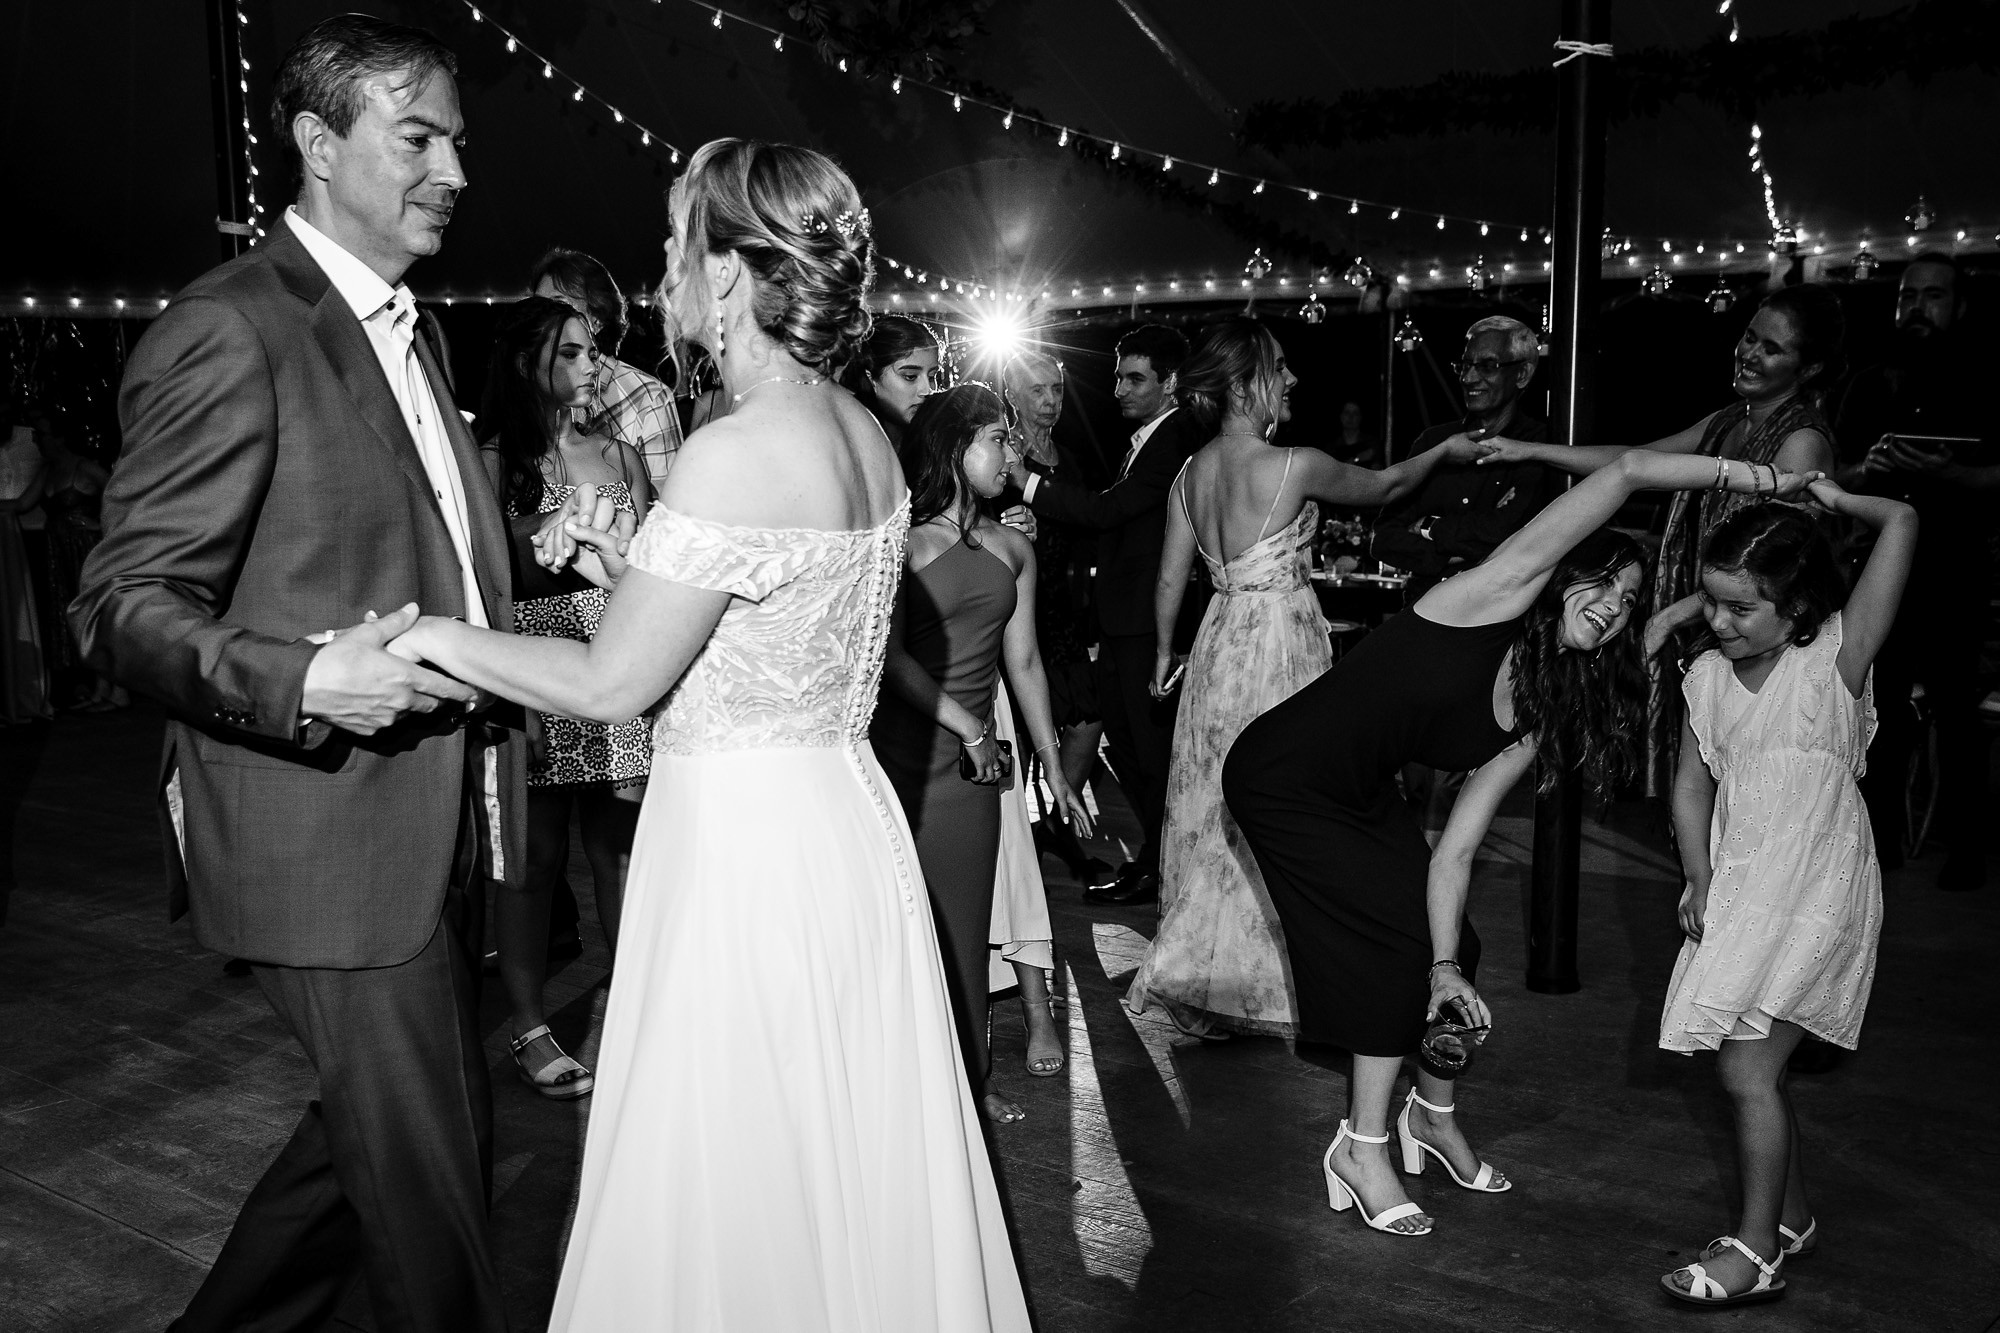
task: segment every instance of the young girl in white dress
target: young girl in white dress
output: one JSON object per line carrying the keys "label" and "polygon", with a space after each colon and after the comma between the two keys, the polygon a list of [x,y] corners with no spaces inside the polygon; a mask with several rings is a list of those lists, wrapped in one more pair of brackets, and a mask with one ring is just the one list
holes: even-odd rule
{"label": "young girl in white dress", "polygon": [[1785,1062],[1806,1033],[1849,1050],[1855,1047],[1874,972],[1881,909],[1880,874],[1869,822],[1857,785],[1876,722],[1868,672],[1894,621],[1915,545],[1916,512],[1891,498],[1851,495],[1821,479],[1809,487],[1816,503],[1877,530],[1873,553],[1849,596],[1829,544],[1809,511],[1771,503],[1740,511],[1712,529],[1701,558],[1700,595],[1712,645],[1695,660],[1683,681],[1687,707],[1672,809],[1687,883],[1678,914],[1686,936],[1663,1013],[1660,1046],[1678,1052],[1718,1051],[1718,1075],[1735,1108],[1743,1202],[1735,1233],[1710,1243],[1700,1260],[1661,1277],[1668,1294],[1693,1304],[1718,1305],[1772,1299],[1784,1292],[1781,1266],[1816,1249],[1817,1229],[1803,1189],[1797,1123],[1784,1086]]}

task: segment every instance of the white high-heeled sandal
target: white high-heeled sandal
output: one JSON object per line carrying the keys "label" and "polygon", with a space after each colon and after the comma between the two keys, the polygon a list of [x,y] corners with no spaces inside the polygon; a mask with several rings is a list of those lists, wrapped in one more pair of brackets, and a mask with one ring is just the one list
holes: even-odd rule
{"label": "white high-heeled sandal", "polygon": [[[1710,1307],[1751,1303],[1775,1299],[1783,1294],[1788,1284],[1778,1276],[1786,1257],[1781,1252],[1775,1263],[1767,1263],[1734,1236],[1718,1238],[1716,1249],[1722,1247],[1735,1248],[1758,1268],[1759,1276],[1754,1286],[1732,1294],[1709,1274],[1704,1264],[1697,1262],[1662,1276],[1659,1283],[1669,1295],[1688,1303]],[[1683,1289],[1672,1281],[1673,1277],[1683,1272],[1691,1278],[1688,1287]]]}
{"label": "white high-heeled sandal", "polygon": [[1418,1236],[1429,1234],[1434,1226],[1427,1218],[1421,1230],[1399,1230],[1392,1224],[1407,1218],[1424,1216],[1422,1208],[1413,1201],[1391,1206],[1372,1218],[1360,1203],[1358,1195],[1337,1173],[1332,1164],[1333,1155],[1343,1139],[1350,1138],[1360,1143],[1387,1144],[1390,1136],[1366,1136],[1352,1130],[1348,1120],[1342,1119],[1336,1137],[1323,1156],[1322,1164],[1328,1190],[1329,1206],[1337,1212],[1353,1208],[1368,1227],[1391,1235]]}
{"label": "white high-heeled sandal", "polygon": [[1417,1138],[1411,1130],[1410,1119],[1412,1105],[1419,1105],[1435,1114],[1451,1114],[1456,1106],[1438,1106],[1423,1099],[1413,1087],[1397,1120],[1404,1171],[1411,1175],[1420,1175],[1424,1169],[1424,1153],[1433,1156],[1443,1165],[1455,1183],[1464,1189],[1487,1193],[1505,1192],[1513,1187],[1513,1181],[1503,1179],[1497,1186],[1492,1183],[1497,1173],[1491,1165],[1482,1160],[1474,1178],[1469,1181],[1460,1176],[1446,1155],[1431,1145]]}

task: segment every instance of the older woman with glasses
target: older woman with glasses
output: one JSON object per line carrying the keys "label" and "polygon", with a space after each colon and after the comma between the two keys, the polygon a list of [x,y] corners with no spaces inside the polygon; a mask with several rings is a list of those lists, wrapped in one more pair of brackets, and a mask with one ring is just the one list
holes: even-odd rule
{"label": "older woman with glasses", "polygon": [[[1458,570],[1477,564],[1565,489],[1562,477],[1539,460],[1497,466],[1448,465],[1439,467],[1411,497],[1383,512],[1375,527],[1372,549],[1376,558],[1410,573],[1409,600]],[[1548,424],[1524,411],[1520,397],[1533,379],[1538,361],[1538,341],[1533,329],[1507,316],[1491,316],[1471,324],[1456,370],[1466,415],[1462,420],[1440,424],[1422,433],[1410,448],[1412,458],[1462,431],[1480,438],[1503,436],[1522,441],[1548,441]]]}

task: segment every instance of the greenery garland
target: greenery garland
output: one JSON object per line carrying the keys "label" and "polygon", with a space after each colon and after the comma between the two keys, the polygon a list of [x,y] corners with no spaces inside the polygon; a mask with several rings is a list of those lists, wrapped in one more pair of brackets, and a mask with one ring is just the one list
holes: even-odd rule
{"label": "greenery garland", "polygon": [[[1875,87],[1900,74],[1919,84],[1941,73],[1972,67],[1989,74],[2000,68],[2000,4],[1993,0],[1921,0],[1885,15],[1841,18],[1815,30],[1730,41],[1720,35],[1688,51],[1657,48],[1621,51],[1607,64],[1606,110],[1611,121],[1654,115],[1679,98],[1691,97],[1747,120],[1759,105],[1786,96],[1809,96],[1847,87]],[[1428,85],[1350,91],[1329,101],[1316,98],[1255,103],[1246,113],[1238,138],[1246,144],[1275,152],[1308,147],[1329,149],[1399,136],[1436,136],[1478,130],[1521,133],[1553,131],[1557,117],[1556,72],[1548,65],[1511,74],[1449,73]]]}

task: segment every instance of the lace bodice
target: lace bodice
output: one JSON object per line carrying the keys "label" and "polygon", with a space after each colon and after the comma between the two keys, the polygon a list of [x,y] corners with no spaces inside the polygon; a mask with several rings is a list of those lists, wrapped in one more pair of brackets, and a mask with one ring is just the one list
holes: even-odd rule
{"label": "lace bodice", "polygon": [[669,581],[735,595],[712,635],[669,696],[654,725],[654,749],[661,753],[685,755],[752,749],[857,746],[866,738],[875,703],[908,527],[908,498],[888,521],[869,530],[765,529],[722,525],[655,505],[628,552],[630,565]]}

